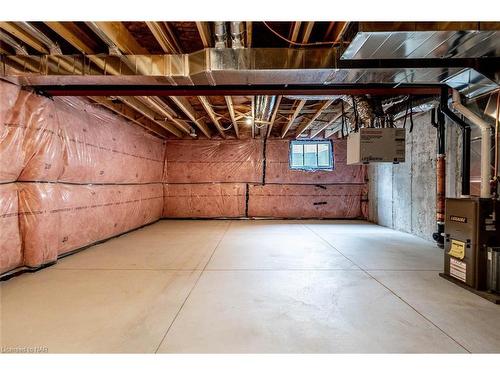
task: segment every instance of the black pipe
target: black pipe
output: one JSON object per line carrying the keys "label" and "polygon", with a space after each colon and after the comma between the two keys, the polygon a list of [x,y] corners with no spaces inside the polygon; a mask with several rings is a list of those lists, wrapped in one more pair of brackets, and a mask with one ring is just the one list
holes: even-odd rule
{"label": "black pipe", "polygon": [[470,195],[470,161],[471,139],[471,129],[469,125],[460,117],[450,110],[448,106],[448,94],[447,89],[444,89],[441,94],[440,107],[440,111],[449,119],[460,127],[462,131],[462,162],[461,166],[462,170],[461,191],[461,195]]}

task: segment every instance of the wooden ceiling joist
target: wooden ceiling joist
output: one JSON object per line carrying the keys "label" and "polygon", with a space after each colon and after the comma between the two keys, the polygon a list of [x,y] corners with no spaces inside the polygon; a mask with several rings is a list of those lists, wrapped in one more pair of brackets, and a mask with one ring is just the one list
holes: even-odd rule
{"label": "wooden ceiling joist", "polygon": [[289,130],[291,126],[299,114],[306,102],[306,100],[300,100],[296,106],[294,112],[287,123],[284,125],[281,134],[281,138],[284,138]]}
{"label": "wooden ceiling joist", "polygon": [[88,97],[93,101],[104,107],[125,118],[150,131],[164,138],[166,137],[168,133],[165,128],[152,121],[142,114],[140,114],[141,118],[137,115],[140,113],[133,109],[129,106],[122,103],[118,103],[109,99],[105,97]]}
{"label": "wooden ceiling joist", "polygon": [[208,126],[202,119],[198,118],[198,115],[189,102],[185,97],[169,97],[188,117],[198,128],[207,138],[211,138],[211,134],[210,130]]}
{"label": "wooden ceiling joist", "polygon": [[183,136],[179,129],[170,122],[158,120],[156,112],[134,97],[119,97],[120,100],[154,122],[161,126],[173,134],[180,138]]}
{"label": "wooden ceiling joist", "polygon": [[25,44],[29,46],[38,52],[44,54],[48,54],[49,52],[45,45],[28,33],[16,25],[12,22],[0,22],[0,28],[4,30],[14,36],[20,40]]}
{"label": "wooden ceiling joist", "polygon": [[236,136],[239,140],[240,137],[239,132],[239,127],[237,122],[233,104],[232,97],[230,96],[224,96],[228,110],[233,126]]}
{"label": "wooden ceiling joist", "polygon": [[210,103],[207,98],[203,96],[199,96],[198,98],[203,107],[209,116],[212,122],[215,126],[219,132],[221,136],[225,139],[226,137],[226,133],[225,135],[224,129],[220,123]]}
{"label": "wooden ceiling joist", "polygon": [[157,22],[147,21],[146,24],[158,43],[160,45],[164,52],[171,54],[181,53],[182,49],[177,40],[166,22]]}
{"label": "wooden ceiling joist", "polygon": [[340,111],[339,113],[335,115],[332,119],[323,125],[322,125],[316,129],[315,129],[311,131],[310,138],[314,138],[319,135],[319,134],[325,130],[330,126],[334,124],[342,115],[342,114]]}
{"label": "wooden ceiling joist", "polygon": [[211,33],[210,24],[209,22],[196,22],[196,26],[201,39],[203,44],[204,48],[208,48],[212,46],[212,37]]}
{"label": "wooden ceiling joist", "polygon": [[333,100],[328,100],[321,106],[313,116],[313,117],[299,126],[296,132],[296,137],[298,137],[311,127],[311,126],[318,118],[322,113],[322,112],[330,106],[333,102]]}

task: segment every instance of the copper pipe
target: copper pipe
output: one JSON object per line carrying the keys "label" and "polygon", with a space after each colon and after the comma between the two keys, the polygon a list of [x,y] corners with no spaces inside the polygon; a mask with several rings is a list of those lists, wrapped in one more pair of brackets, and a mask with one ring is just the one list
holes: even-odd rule
{"label": "copper pipe", "polygon": [[498,92],[497,93],[497,105],[496,109],[495,128],[495,151],[494,182],[494,186],[495,196],[499,195],[498,194],[498,167],[499,145],[499,125],[500,103],[500,91]]}

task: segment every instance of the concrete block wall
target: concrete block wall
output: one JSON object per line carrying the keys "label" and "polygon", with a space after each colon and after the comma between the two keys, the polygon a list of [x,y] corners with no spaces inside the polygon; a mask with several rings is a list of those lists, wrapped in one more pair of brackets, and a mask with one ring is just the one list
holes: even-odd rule
{"label": "concrete block wall", "polygon": [[[394,164],[386,163],[370,164],[368,168],[369,188],[369,217],[371,221],[400,231],[407,232],[428,240],[432,240],[432,233],[436,230],[435,217],[436,183],[436,130],[432,126],[430,120],[430,112],[414,117],[414,127],[411,134],[407,129],[406,140],[406,163]],[[447,197],[454,197],[460,194],[461,133],[456,125],[447,122],[446,133],[446,175]]]}

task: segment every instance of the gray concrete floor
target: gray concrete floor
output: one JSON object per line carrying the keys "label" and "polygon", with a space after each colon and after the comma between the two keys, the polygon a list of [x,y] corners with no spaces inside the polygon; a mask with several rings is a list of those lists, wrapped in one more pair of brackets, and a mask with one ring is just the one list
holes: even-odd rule
{"label": "gray concrete floor", "polygon": [[61,260],[57,265],[32,274],[26,274],[1,283],[0,347],[45,347],[51,352],[226,352],[368,352],[427,353],[500,352],[500,306],[495,305],[440,278],[438,274],[442,267],[442,252],[430,243],[411,235],[359,221],[162,221],[93,247]]}

